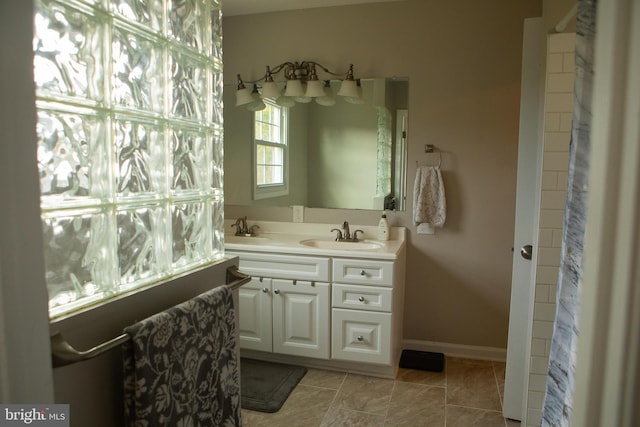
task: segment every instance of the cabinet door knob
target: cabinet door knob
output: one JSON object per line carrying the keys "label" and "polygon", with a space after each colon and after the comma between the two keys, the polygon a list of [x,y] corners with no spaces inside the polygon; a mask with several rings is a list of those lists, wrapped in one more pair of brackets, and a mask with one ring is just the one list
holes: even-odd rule
{"label": "cabinet door knob", "polygon": [[365,298],[362,296],[361,295],[358,299],[358,301],[363,302],[365,301]]}
{"label": "cabinet door knob", "polygon": [[280,294],[280,290],[279,289],[275,289],[274,292],[276,294]]}
{"label": "cabinet door knob", "polygon": [[360,275],[362,276],[366,276],[366,274],[365,270],[361,270]]}
{"label": "cabinet door knob", "polygon": [[365,338],[361,335],[360,334],[357,338],[358,341],[362,342],[364,339]]}
{"label": "cabinet door knob", "polygon": [[268,292],[268,288],[264,287],[266,288],[262,288],[262,292],[264,293],[267,293]]}

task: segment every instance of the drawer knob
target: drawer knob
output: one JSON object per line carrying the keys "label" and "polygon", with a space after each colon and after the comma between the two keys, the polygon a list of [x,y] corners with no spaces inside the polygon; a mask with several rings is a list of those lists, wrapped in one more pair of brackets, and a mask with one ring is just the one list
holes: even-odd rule
{"label": "drawer knob", "polygon": [[363,302],[365,301],[365,298],[362,296],[361,295],[358,299],[358,301]]}
{"label": "drawer knob", "polygon": [[360,275],[362,276],[366,276],[366,274],[365,270],[361,270]]}
{"label": "drawer knob", "polygon": [[358,341],[362,342],[364,339],[365,338],[361,335],[360,334],[357,338]]}
{"label": "drawer knob", "polygon": [[280,294],[280,290],[279,289],[275,289],[274,292],[276,294]]}
{"label": "drawer knob", "polygon": [[268,292],[268,288],[264,287],[266,288],[262,288],[262,292],[264,293],[267,293]]}

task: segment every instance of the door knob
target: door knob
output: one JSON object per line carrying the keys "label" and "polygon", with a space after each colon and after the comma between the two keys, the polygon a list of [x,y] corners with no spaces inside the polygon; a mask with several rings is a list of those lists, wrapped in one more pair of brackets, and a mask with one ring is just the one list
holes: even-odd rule
{"label": "door knob", "polygon": [[532,258],[532,245],[526,245],[522,247],[520,251],[521,255],[524,259],[531,260]]}
{"label": "door knob", "polygon": [[264,293],[267,293],[268,292],[268,288],[264,287],[266,288],[262,288],[262,292]]}
{"label": "door knob", "polygon": [[274,292],[276,294],[280,294],[280,290],[279,289],[275,289]]}

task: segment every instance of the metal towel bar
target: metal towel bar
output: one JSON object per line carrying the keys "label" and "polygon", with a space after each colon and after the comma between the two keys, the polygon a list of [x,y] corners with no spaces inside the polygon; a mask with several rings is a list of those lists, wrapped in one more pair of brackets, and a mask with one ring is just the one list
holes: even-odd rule
{"label": "metal towel bar", "polygon": [[[435,153],[437,152],[439,157],[438,158],[438,162],[437,166],[440,167],[442,163],[442,151],[437,147],[431,144],[426,144],[425,147],[425,153],[430,154]],[[416,159],[416,167],[420,166],[418,161]]]}
{"label": "metal towel bar", "polygon": [[230,287],[232,291],[237,289],[251,280],[251,276],[245,274],[239,271],[237,266],[233,265],[235,266],[228,267],[226,272],[227,276],[226,277],[226,282],[227,282],[226,286]]}
{"label": "metal towel bar", "polygon": [[97,346],[85,351],[79,351],[72,347],[64,338],[60,332],[57,332],[50,337],[52,356],[52,363],[54,368],[60,367],[93,358],[102,354],[126,342],[130,337],[126,334],[122,334]]}
{"label": "metal towel bar", "polygon": [[[56,332],[50,337],[52,357],[52,363],[54,368],[60,367],[93,358],[121,345],[129,339],[128,334],[122,334],[97,346],[85,351],[80,351],[71,346],[64,338],[60,332]],[[241,273],[236,266],[230,266],[226,272],[226,285],[233,291],[237,289],[251,280],[251,276]]]}

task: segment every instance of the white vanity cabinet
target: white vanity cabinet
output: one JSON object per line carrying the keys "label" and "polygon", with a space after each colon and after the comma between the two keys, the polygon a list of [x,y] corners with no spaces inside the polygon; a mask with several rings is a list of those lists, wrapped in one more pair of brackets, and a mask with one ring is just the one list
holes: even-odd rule
{"label": "white vanity cabinet", "polygon": [[373,260],[334,258],[332,270],[333,293],[332,300],[332,359],[387,364],[392,362],[394,349],[393,340],[400,338],[392,336],[394,321],[398,321],[399,312],[393,312],[394,299],[399,298],[397,291],[394,296],[394,262]]}
{"label": "white vanity cabinet", "polygon": [[337,369],[358,373],[394,378],[397,370],[401,351],[405,266],[405,245],[392,243],[394,249],[391,255],[360,252],[300,250],[298,246],[288,252],[278,252],[279,247],[271,246],[262,250],[246,246],[241,249],[226,251],[228,255],[239,256],[239,270],[254,277],[250,283],[240,288],[239,322],[240,326],[240,346],[246,356],[286,363],[291,363],[320,368]]}
{"label": "white vanity cabinet", "polygon": [[239,289],[239,312],[240,346],[245,349],[297,356],[326,359],[330,358],[330,318],[328,314],[330,308],[329,260],[325,258],[244,252],[236,254],[240,257],[240,267],[243,272],[252,276],[252,281]]}

